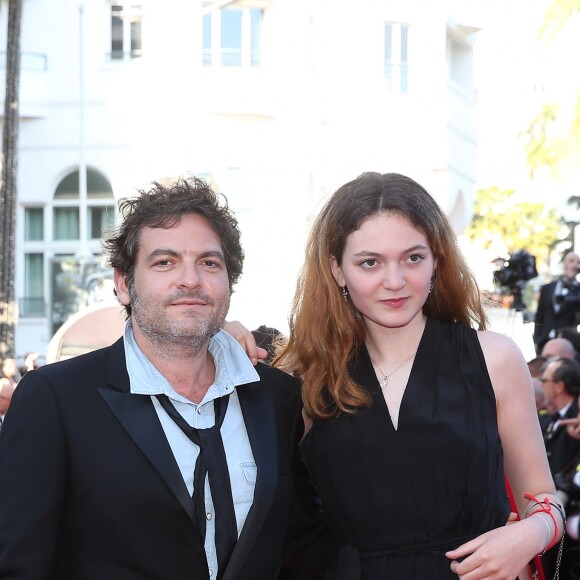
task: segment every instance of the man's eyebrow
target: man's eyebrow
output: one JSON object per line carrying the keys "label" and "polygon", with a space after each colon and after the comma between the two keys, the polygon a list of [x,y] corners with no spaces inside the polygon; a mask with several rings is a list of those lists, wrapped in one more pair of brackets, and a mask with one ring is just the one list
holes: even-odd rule
{"label": "man's eyebrow", "polygon": [[222,259],[220,260],[225,261],[225,258],[222,252],[218,250],[210,250],[200,253],[198,258],[205,258],[212,257]]}
{"label": "man's eyebrow", "polygon": [[146,259],[149,261],[161,256],[166,256],[177,257],[180,255],[177,251],[167,248],[158,248],[153,250],[147,255]]}
{"label": "man's eyebrow", "polygon": [[[149,261],[153,260],[158,257],[168,256],[171,257],[178,257],[182,255],[182,253],[172,249],[166,248],[157,248],[149,253],[147,256],[147,260]],[[225,261],[224,253],[219,250],[208,250],[200,253],[197,257],[198,259],[202,259],[210,257],[218,258]]]}

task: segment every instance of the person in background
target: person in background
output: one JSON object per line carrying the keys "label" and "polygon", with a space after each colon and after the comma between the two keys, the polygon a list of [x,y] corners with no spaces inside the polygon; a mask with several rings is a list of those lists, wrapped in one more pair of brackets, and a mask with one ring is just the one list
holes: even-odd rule
{"label": "person in background", "polygon": [[576,279],[580,264],[580,258],[575,252],[568,252],[563,259],[563,273],[553,281],[541,287],[535,319],[535,325],[533,338],[537,353],[541,353],[546,342],[552,338],[556,338],[559,329],[564,327],[577,326],[577,314],[580,309],[580,285]]}
{"label": "person in background", "polygon": [[551,472],[553,474],[557,473],[564,469],[580,450],[580,441],[570,437],[565,428],[559,424],[561,420],[575,418],[579,413],[578,398],[580,391],[580,369],[575,361],[570,359],[561,358],[548,361],[540,379],[544,392],[547,405],[554,409],[551,421],[547,424],[543,434]]}
{"label": "person in background", "polygon": [[34,352],[30,352],[25,354],[24,359],[24,364],[20,367],[19,371],[22,378],[29,371],[37,369],[39,366],[38,358],[39,360],[39,353]]}
{"label": "person in background", "polygon": [[282,336],[281,332],[275,328],[262,325],[251,331],[258,347],[267,351],[267,356],[264,362],[270,364],[274,358],[277,342]]}
{"label": "person in background", "polygon": [[545,365],[548,359],[541,355],[539,355],[526,362],[532,378],[541,377],[542,372]]}
{"label": "person in background", "polygon": [[559,338],[563,338],[569,341],[573,345],[575,353],[574,357],[577,363],[580,364],[580,333],[576,327],[564,327],[559,330],[557,336]]}
{"label": "person in background", "polygon": [[[562,508],[554,488],[537,419],[529,372],[518,347],[507,337],[484,330],[486,322],[478,288],[457,247],[456,238],[446,216],[427,191],[412,179],[398,174],[366,173],[338,189],[320,212],[312,228],[292,310],[288,342],[273,363],[301,378],[307,433],[301,443],[302,453],[321,497],[327,524],[339,551],[328,578],[335,580],[402,578],[412,580],[515,578],[535,555],[555,545],[563,532]],[[522,520],[505,526],[510,511],[503,471],[510,481]]]}
{"label": "person in background", "polygon": [[548,360],[553,360],[558,358],[575,359],[576,352],[572,343],[567,338],[555,338],[547,341],[541,352],[541,356]]}
{"label": "person in background", "polygon": [[561,574],[561,578],[569,578],[573,580],[580,578],[580,562],[578,541],[580,538],[580,453],[562,471],[554,475],[554,480],[560,499],[565,507],[567,519],[566,526],[567,535],[565,539],[565,543],[562,557],[563,559],[563,570],[568,571],[568,575]]}
{"label": "person in background", "polygon": [[[551,471],[558,491],[562,491],[562,480],[571,483],[567,494],[575,499],[573,480],[580,455],[580,441],[569,434],[566,428],[566,420],[576,418],[579,412],[578,399],[580,392],[580,369],[574,359],[561,358],[549,361],[544,369],[541,379],[547,403],[554,411],[548,422],[543,422],[545,446]],[[567,579],[573,568],[580,564],[579,558],[573,542],[566,538],[562,554],[562,577]],[[552,576],[556,568],[556,556],[553,552],[544,555],[543,559],[544,569],[548,574],[548,578]],[[563,501],[567,516],[571,515],[576,510],[577,502]]]}
{"label": "person in background", "polygon": [[11,401],[15,388],[14,384],[8,379],[3,376],[0,380],[0,428],[1,430],[4,420],[5,416],[11,403]]}
{"label": "person in background", "polygon": [[15,386],[20,379],[20,374],[17,367],[15,358],[8,357],[3,359],[0,367],[0,376],[9,380]]}
{"label": "person in background", "polygon": [[554,412],[554,408],[548,407],[543,387],[541,381],[542,373],[548,361],[545,357],[539,355],[526,362],[530,373],[535,397],[536,405],[541,431],[544,432],[551,420],[551,416]]}
{"label": "person in background", "polygon": [[147,579],[191,580],[211,577],[226,580],[275,579],[281,568],[285,544],[288,566],[304,541],[304,552],[314,557],[314,546],[324,533],[318,501],[297,451],[297,442],[303,433],[297,380],[263,363],[254,368],[237,342],[222,329],[234,286],[242,272],[243,256],[237,222],[225,203],[201,180],[194,177],[166,185],[157,184],[120,204],[124,220],[118,231],[105,242],[114,272],[116,295],[129,316],[123,337],[109,347],[27,373],[18,386],[0,438],[0,578],[56,578],[60,580]]}
{"label": "person in background", "polygon": [[539,416],[542,417],[548,414],[548,409],[545,394],[542,385],[540,377],[532,377],[532,385],[533,385],[536,404],[536,408]]}

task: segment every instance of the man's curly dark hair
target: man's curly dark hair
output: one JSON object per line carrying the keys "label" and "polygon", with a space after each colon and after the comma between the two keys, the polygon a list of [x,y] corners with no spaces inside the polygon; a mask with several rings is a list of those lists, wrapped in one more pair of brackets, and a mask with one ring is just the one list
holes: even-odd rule
{"label": "man's curly dark hair", "polygon": [[[183,216],[195,214],[205,217],[214,231],[220,238],[225,260],[231,293],[242,272],[244,256],[240,241],[240,232],[237,220],[229,208],[226,198],[221,194],[216,194],[202,178],[192,177],[181,177],[168,186],[154,181],[148,190],[138,190],[138,197],[122,199],[119,206],[123,221],[115,233],[103,242],[103,248],[107,252],[110,265],[116,270],[126,276],[128,287],[132,287],[134,280],[134,269],[140,242],[141,231],[144,227],[159,228],[170,228],[179,223]],[[127,316],[131,316],[131,305],[125,306]]]}

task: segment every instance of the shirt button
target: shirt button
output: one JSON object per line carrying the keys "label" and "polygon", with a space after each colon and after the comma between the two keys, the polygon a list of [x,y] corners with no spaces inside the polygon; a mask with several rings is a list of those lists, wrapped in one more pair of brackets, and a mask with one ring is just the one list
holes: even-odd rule
{"label": "shirt button", "polygon": [[212,577],[213,575],[213,570],[210,569],[209,572],[209,576]]}
{"label": "shirt button", "polygon": [[206,515],[207,522],[208,520],[209,522],[212,518],[212,514],[208,512]]}

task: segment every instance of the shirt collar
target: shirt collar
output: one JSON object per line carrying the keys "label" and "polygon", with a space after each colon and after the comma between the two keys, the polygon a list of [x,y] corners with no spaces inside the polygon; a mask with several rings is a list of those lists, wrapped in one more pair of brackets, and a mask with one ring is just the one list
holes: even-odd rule
{"label": "shirt collar", "polygon": [[572,401],[564,407],[557,411],[559,412],[560,418],[564,418],[566,414],[571,406],[573,401]]}
{"label": "shirt collar", "polygon": [[[238,386],[249,383],[260,381],[259,376],[247,355],[237,341],[223,330],[219,330],[209,341],[209,351],[214,361],[216,372],[214,382],[210,387],[202,403],[230,393]],[[167,380],[156,368],[142,351],[135,341],[131,318],[126,323],[123,339],[124,343],[127,369],[130,381],[130,394],[150,395],[165,394],[171,398],[184,402],[191,402],[175,392]]]}

